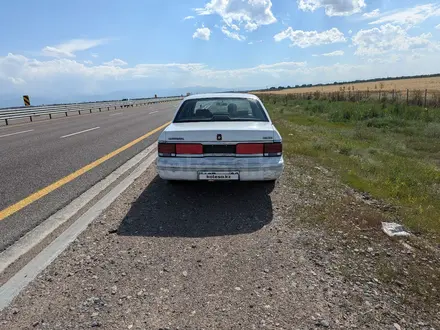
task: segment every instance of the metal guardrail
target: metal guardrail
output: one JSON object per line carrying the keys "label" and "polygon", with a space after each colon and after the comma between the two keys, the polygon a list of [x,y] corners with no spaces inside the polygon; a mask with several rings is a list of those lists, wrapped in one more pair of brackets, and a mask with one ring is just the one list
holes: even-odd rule
{"label": "metal guardrail", "polygon": [[11,120],[26,118],[29,118],[32,123],[34,117],[48,115],[51,120],[53,115],[56,114],[64,113],[67,118],[69,113],[76,112],[80,115],[83,112],[88,112],[90,113],[95,112],[110,111],[111,109],[115,110],[119,108],[134,107],[150,104],[161,103],[180,100],[183,98],[177,97],[173,98],[149,99],[141,99],[129,101],[115,101],[91,103],[83,103],[45,106],[40,106],[21,108],[10,108],[0,109],[0,120],[4,120],[7,126]]}

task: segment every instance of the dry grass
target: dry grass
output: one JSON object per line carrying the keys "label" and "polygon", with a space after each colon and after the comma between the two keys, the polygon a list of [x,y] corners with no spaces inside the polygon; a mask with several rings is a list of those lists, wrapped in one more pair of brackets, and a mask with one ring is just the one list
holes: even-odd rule
{"label": "dry grass", "polygon": [[440,77],[432,77],[428,78],[419,78],[409,79],[391,80],[374,82],[360,83],[353,83],[342,85],[334,85],[315,87],[298,88],[276,91],[258,92],[261,93],[282,94],[293,93],[305,93],[318,91],[325,92],[335,92],[340,90],[345,87],[345,91],[351,90],[362,91],[368,91],[366,90],[375,91],[384,90],[388,91],[395,90],[401,90],[402,91],[407,89],[414,90],[421,90],[428,89],[429,92],[440,90]]}

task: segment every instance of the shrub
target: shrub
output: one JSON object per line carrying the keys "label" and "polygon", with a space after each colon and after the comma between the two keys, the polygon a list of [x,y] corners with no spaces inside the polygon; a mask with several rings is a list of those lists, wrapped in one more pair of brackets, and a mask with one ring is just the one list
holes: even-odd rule
{"label": "shrub", "polygon": [[432,123],[432,122],[427,124],[424,130],[424,134],[426,137],[433,138],[440,138],[440,123]]}
{"label": "shrub", "polygon": [[413,103],[416,105],[422,106],[423,104],[423,91],[421,90],[414,90],[413,95]]}

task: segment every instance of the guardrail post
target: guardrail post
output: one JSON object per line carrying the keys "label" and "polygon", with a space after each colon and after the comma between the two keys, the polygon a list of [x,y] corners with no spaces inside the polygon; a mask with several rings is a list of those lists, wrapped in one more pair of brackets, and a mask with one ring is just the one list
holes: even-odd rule
{"label": "guardrail post", "polygon": [[109,112],[110,108],[110,107],[107,107]]}
{"label": "guardrail post", "polygon": [[49,114],[49,119],[52,119],[52,114]]}
{"label": "guardrail post", "polygon": [[34,121],[33,120],[31,115],[30,118],[30,122]]}
{"label": "guardrail post", "polygon": [[101,112],[101,108],[99,108],[99,112]]}
{"label": "guardrail post", "polygon": [[89,109],[90,113],[92,113],[92,109]]}
{"label": "guardrail post", "polygon": [[68,113],[66,111],[65,114],[66,118],[68,115]]}
{"label": "guardrail post", "polygon": [[7,127],[8,125],[8,119],[5,119],[5,123]]}
{"label": "guardrail post", "polygon": [[80,116],[81,112],[80,111],[82,110],[78,110],[78,113]]}

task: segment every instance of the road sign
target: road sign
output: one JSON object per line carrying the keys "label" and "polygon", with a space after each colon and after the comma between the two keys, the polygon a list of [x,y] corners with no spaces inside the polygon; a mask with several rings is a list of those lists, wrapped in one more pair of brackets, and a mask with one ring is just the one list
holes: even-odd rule
{"label": "road sign", "polygon": [[30,106],[30,99],[28,95],[23,95],[23,99],[25,106]]}

